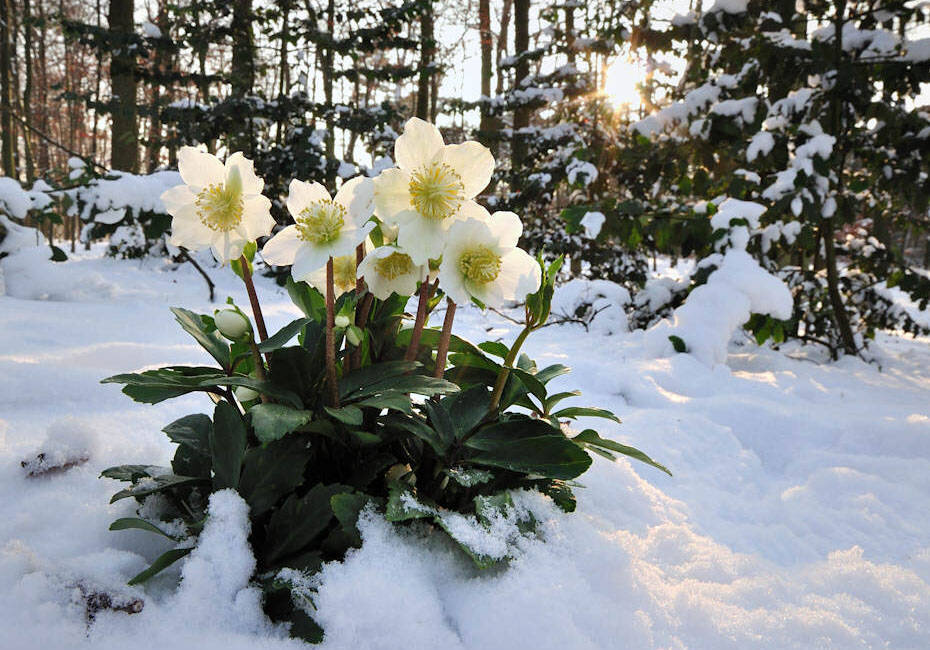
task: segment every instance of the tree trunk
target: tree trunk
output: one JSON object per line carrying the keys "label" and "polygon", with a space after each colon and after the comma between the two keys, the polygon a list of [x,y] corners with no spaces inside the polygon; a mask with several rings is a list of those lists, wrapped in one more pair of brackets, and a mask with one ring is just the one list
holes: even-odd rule
{"label": "tree trunk", "polygon": [[[287,48],[289,39],[289,25],[291,0],[283,0],[281,9],[282,15],[282,22],[279,57],[279,84],[278,93],[279,97],[283,99],[290,89],[290,78],[287,52]],[[279,145],[283,140],[286,124],[283,117],[284,112],[282,110],[282,119],[277,122],[275,140]]]}
{"label": "tree trunk", "polygon": [[[45,9],[44,0],[37,0],[37,16],[39,21],[37,70],[39,78],[37,87],[38,93],[36,98],[38,130],[48,135],[48,117],[49,113],[48,98],[47,36],[47,27],[45,17]],[[38,174],[42,175],[50,170],[50,157],[48,143],[42,138],[38,138],[37,145],[37,153],[36,157]]]}
{"label": "tree trunk", "polygon": [[[514,0],[514,48],[517,59],[513,91],[522,89],[524,79],[529,76],[529,62],[526,56],[529,46],[529,20],[530,0]],[[528,126],[530,121],[531,109],[521,104],[514,110],[513,127],[512,159],[511,168],[514,172],[525,163],[528,152],[527,137],[519,131]]]}
{"label": "tree trunk", "polygon": [[[326,115],[326,138],[325,142],[327,159],[332,161],[335,157],[335,136],[334,132],[335,126],[333,118],[333,75],[334,53],[331,43],[327,43],[322,53],[322,60],[323,64],[322,77]],[[331,42],[334,38],[335,22],[335,5],[334,0],[328,0],[326,17],[327,25],[327,31]],[[327,184],[330,190],[334,189],[335,179],[335,171],[328,165],[326,173]]]}
{"label": "tree trunk", "polygon": [[33,34],[31,0],[23,0],[24,53],[25,81],[22,99],[23,108],[22,115],[25,125],[23,132],[24,148],[27,180],[31,183],[36,177],[32,143],[33,135],[30,128],[33,124],[32,99],[34,81],[33,76]]}
{"label": "tree trunk", "polygon": [[[253,91],[255,80],[254,39],[251,25],[252,15],[252,9],[251,0],[235,0],[233,4],[233,13],[230,28],[230,36],[232,40],[231,86],[233,98],[243,99]],[[230,136],[230,149],[251,153],[253,149],[251,119],[247,119],[242,131]]]}
{"label": "tree trunk", "polygon": [[[111,89],[113,99],[111,135],[111,168],[127,171],[134,173],[138,171],[138,138],[136,96],[137,84],[135,72],[135,56],[128,48],[128,43],[119,42],[111,55],[110,71]],[[110,0],[108,19],[110,30],[126,39],[134,32],[134,0]]]}
{"label": "tree trunk", "polygon": [[420,59],[416,111],[416,116],[424,120],[430,120],[430,96],[433,56],[435,47],[433,26],[432,0],[428,0],[420,16]]}
{"label": "tree trunk", "polygon": [[479,28],[481,51],[481,93],[483,101],[480,107],[480,119],[478,139],[484,145],[489,147],[496,158],[498,151],[495,121],[488,104],[484,102],[491,99],[492,55],[493,46],[490,22],[490,0],[479,0]]}
{"label": "tree trunk", "polygon": [[11,18],[9,0],[0,0],[0,132],[0,142],[3,174],[12,177],[16,177],[14,150],[15,143],[12,114],[11,89],[12,79],[11,70],[12,66],[11,37],[9,27]]}
{"label": "tree trunk", "polygon": [[[827,273],[828,290],[835,322],[844,351],[848,354],[856,354],[858,350],[847,312],[840,293],[838,271],[834,243],[835,220],[831,217],[821,220],[820,230],[825,250],[825,265]],[[838,212],[844,221],[848,218],[847,212],[847,203],[844,199],[845,181],[844,174],[846,151],[843,123],[843,103],[842,92],[843,84],[838,81],[832,90],[833,134],[836,138],[836,164]],[[841,71],[844,56],[842,35],[845,18],[846,0],[836,0],[836,17],[834,21],[834,56],[835,70]],[[842,79],[842,74],[837,74],[838,80]]]}

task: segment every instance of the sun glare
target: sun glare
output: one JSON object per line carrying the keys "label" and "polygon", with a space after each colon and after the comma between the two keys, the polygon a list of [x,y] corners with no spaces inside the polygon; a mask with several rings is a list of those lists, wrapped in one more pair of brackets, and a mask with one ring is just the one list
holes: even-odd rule
{"label": "sun glare", "polygon": [[635,59],[623,58],[618,58],[607,68],[604,78],[603,93],[616,108],[621,108],[633,111],[640,109],[643,103],[641,92],[639,87],[647,78],[648,73],[644,65]]}

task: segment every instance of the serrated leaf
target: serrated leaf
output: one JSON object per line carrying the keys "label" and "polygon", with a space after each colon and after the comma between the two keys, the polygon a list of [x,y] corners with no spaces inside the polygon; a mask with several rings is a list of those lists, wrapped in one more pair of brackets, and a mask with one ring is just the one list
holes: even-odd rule
{"label": "serrated leaf", "polygon": [[176,420],[162,429],[169,439],[176,443],[186,445],[197,452],[209,456],[210,452],[210,434],[212,430],[213,424],[209,417],[204,414],[191,414]]}
{"label": "serrated leaf", "polygon": [[230,349],[228,344],[222,336],[216,331],[208,331],[200,315],[182,308],[173,307],[171,310],[180,326],[189,334],[225,369],[230,368]]}
{"label": "serrated leaf", "polygon": [[252,427],[256,436],[261,442],[265,443],[280,439],[311,421],[313,413],[309,411],[294,408],[284,405],[268,403],[254,405],[249,411]]}
{"label": "serrated leaf", "polygon": [[612,440],[601,438],[594,430],[586,429],[576,436],[572,438],[572,442],[584,446],[589,446],[598,447],[622,454],[643,462],[660,470],[671,476],[673,475],[666,467],[655,461],[641,451],[633,447],[622,444]]}
{"label": "serrated leaf", "polygon": [[517,418],[494,423],[479,430],[466,441],[465,445],[471,452],[467,459],[471,463],[486,466],[499,467],[522,473],[557,479],[571,479],[583,473],[591,464],[591,457],[548,423],[528,418]]}

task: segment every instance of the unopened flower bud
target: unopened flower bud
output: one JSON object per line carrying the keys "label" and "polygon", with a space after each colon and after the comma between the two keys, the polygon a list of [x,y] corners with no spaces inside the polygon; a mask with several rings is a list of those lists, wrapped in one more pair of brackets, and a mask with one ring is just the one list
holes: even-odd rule
{"label": "unopened flower bud", "polygon": [[222,309],[215,312],[214,317],[214,321],[217,328],[223,336],[232,341],[242,341],[251,331],[251,325],[248,320],[238,311],[230,309]]}
{"label": "unopened flower bud", "polygon": [[361,330],[355,326],[351,326],[346,329],[346,338],[351,345],[355,347],[359,347],[361,340]]}
{"label": "unopened flower bud", "polygon": [[349,318],[343,314],[339,314],[335,316],[334,323],[336,327],[341,328],[345,328],[349,326],[350,322]]}
{"label": "unopened flower bud", "polygon": [[239,401],[243,403],[257,399],[259,396],[258,392],[250,388],[243,386],[239,386],[234,388],[234,394]]}

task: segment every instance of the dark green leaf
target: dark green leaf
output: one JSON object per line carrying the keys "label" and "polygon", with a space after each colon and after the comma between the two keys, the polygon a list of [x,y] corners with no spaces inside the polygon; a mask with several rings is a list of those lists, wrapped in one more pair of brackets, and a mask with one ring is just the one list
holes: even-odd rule
{"label": "dark green leaf", "polygon": [[172,488],[185,487],[197,485],[204,485],[210,480],[198,477],[181,476],[170,474],[166,474],[152,477],[150,481],[146,481],[142,483],[118,492],[111,497],[110,504],[125,498],[134,497],[143,497]]}
{"label": "dark green leaf", "polygon": [[389,486],[389,493],[384,517],[389,521],[397,522],[415,519],[433,517],[433,511],[425,505],[421,505],[408,485],[394,480]]}
{"label": "dark green leaf", "polygon": [[211,453],[214,475],[213,486],[215,490],[238,487],[247,438],[246,428],[237,408],[224,401],[220,401],[215,407],[213,433],[210,440]]}
{"label": "dark green leaf", "polygon": [[114,531],[133,529],[137,529],[155,533],[175,541],[179,541],[179,538],[166,532],[153,524],[141,518],[121,518],[116,520],[110,525],[109,530]]}
{"label": "dark green leaf", "polygon": [[341,400],[349,400],[359,397],[358,393],[363,391],[372,385],[377,384],[388,378],[399,376],[412,372],[421,366],[420,362],[412,361],[391,361],[371,365],[355,370],[342,377],[339,381],[339,391]]}
{"label": "dark green leaf", "polygon": [[504,343],[497,341],[489,341],[478,344],[478,348],[488,353],[504,359],[508,356],[510,350]]}
{"label": "dark green leaf", "polygon": [[356,547],[361,547],[362,541],[357,525],[359,515],[361,511],[372,499],[367,495],[356,493],[340,493],[331,497],[331,506],[334,514],[352,545]]}
{"label": "dark green leaf", "polygon": [[297,554],[305,548],[327,528],[334,515],[331,504],[332,495],[347,491],[345,486],[316,484],[302,499],[293,494],[273,514],[267,527],[267,563],[272,566],[289,556]]}
{"label": "dark green leaf", "polygon": [[253,406],[249,411],[252,427],[257,438],[262,442],[270,442],[281,438],[311,421],[313,413],[309,411],[296,409],[281,404],[264,403]]}
{"label": "dark green leaf", "polygon": [[668,338],[671,342],[676,353],[687,353],[687,346],[683,340],[676,335],[669,335]]}
{"label": "dark green leaf", "polygon": [[250,448],[245,454],[238,489],[240,493],[250,506],[250,513],[252,517],[260,516],[272,508],[279,500],[303,483],[304,470],[309,459],[305,441],[292,437],[270,443],[263,447]]}
{"label": "dark green leaf", "polygon": [[167,468],[156,467],[148,465],[122,465],[105,469],[101,473],[101,478],[109,478],[121,481],[130,481],[135,482],[136,480],[154,475],[171,474]]}
{"label": "dark green leaf", "polygon": [[173,564],[180,559],[192,552],[193,548],[182,548],[180,549],[172,549],[162,554],[145,570],[141,572],[128,581],[128,585],[135,585],[143,583]]}
{"label": "dark green leaf", "polygon": [[354,404],[359,407],[371,407],[381,409],[389,409],[398,411],[409,414],[412,410],[410,397],[405,393],[394,391],[386,391],[381,394],[363,399]]}
{"label": "dark green leaf", "polygon": [[583,473],[591,465],[591,458],[576,445],[548,423],[528,418],[516,418],[498,422],[485,427],[467,440],[466,446],[472,452],[468,458],[469,462],[480,465],[499,467],[523,473],[558,479],[571,479]]}
{"label": "dark green leaf", "polygon": [[631,457],[654,467],[662,471],[671,476],[671,472],[664,466],[658,463],[636,448],[621,444],[612,440],[601,438],[594,430],[586,429],[572,439],[572,442],[583,446],[598,447],[612,451]]}
{"label": "dark green leaf", "polygon": [[230,368],[230,351],[229,346],[220,334],[216,331],[209,331],[201,317],[193,312],[185,309],[175,307],[171,309],[177,321],[185,331],[189,334],[225,369]]}
{"label": "dark green leaf", "polygon": [[327,406],[323,408],[333,417],[342,422],[351,426],[360,426],[363,421],[363,412],[357,407],[353,405],[347,405],[340,408],[335,408]]}
{"label": "dark green leaf", "polygon": [[595,417],[607,419],[620,423],[621,421],[617,416],[608,410],[594,407],[568,407],[551,414],[553,417],[561,419],[574,419],[578,417]]}
{"label": "dark green leaf", "polygon": [[263,353],[270,353],[283,347],[293,339],[308,324],[314,321],[310,318],[299,318],[286,325],[276,333],[263,342],[258,344],[259,351]]}
{"label": "dark green leaf", "polygon": [[206,414],[192,414],[181,418],[173,422],[162,429],[173,442],[186,445],[195,451],[208,456],[210,455],[210,435],[214,424]]}

